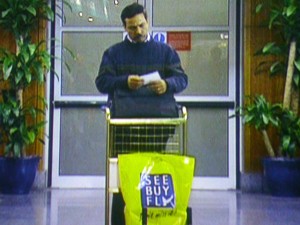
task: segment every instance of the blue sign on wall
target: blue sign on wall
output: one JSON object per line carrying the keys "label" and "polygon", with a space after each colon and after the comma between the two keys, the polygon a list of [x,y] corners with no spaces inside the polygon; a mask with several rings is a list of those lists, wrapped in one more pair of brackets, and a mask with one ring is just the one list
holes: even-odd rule
{"label": "blue sign on wall", "polygon": [[155,41],[166,43],[167,42],[167,38],[166,37],[167,33],[165,32],[153,32],[153,37]]}

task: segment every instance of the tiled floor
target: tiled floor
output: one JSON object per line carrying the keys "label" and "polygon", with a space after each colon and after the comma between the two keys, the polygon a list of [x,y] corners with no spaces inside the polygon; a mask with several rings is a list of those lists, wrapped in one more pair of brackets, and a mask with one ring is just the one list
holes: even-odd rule
{"label": "tiled floor", "polygon": [[[13,196],[0,194],[0,225],[104,225],[104,201],[105,195],[103,190],[99,189],[66,190],[49,189],[42,191],[33,191],[28,195]],[[234,191],[192,191],[190,202],[192,209],[193,217],[193,225],[300,225],[300,198],[282,198],[261,194],[242,193]]]}

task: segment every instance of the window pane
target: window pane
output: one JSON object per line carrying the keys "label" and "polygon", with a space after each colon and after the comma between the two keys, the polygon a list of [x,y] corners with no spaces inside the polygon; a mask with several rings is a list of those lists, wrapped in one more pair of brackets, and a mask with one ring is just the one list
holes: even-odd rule
{"label": "window pane", "polygon": [[[153,25],[156,26],[228,26],[228,0],[153,0]],[[165,13],[167,12],[173,12],[171,13]]]}
{"label": "window pane", "polygon": [[61,124],[60,147],[59,153],[60,157],[59,167],[60,175],[105,175],[106,136],[105,121],[104,113],[99,110],[101,109],[90,109],[76,108],[74,109],[61,109]]}
{"label": "window pane", "polygon": [[196,165],[195,176],[199,176],[224,177],[228,177],[228,109],[199,109],[189,108],[188,111],[189,120],[188,118],[188,154],[196,157],[197,161]]}
{"label": "window pane", "polygon": [[[76,32],[63,33],[63,46],[71,51],[75,55],[76,59],[72,58],[68,51],[65,50],[63,56],[63,68],[61,81],[62,83],[62,95],[98,95],[99,93],[95,85],[95,79],[97,75],[103,52],[110,46],[118,42],[122,41],[123,34],[122,32],[116,33],[90,33],[86,32],[82,33]],[[68,70],[66,64],[72,69]]]}
{"label": "window pane", "polygon": [[[181,94],[186,95],[217,96],[221,96],[228,95],[228,44],[227,33],[209,32],[211,33],[197,32],[192,32],[192,47],[190,51],[178,51],[184,68],[189,78],[189,87]],[[95,86],[94,80],[97,75],[102,55],[105,49],[114,44],[121,41],[124,33],[110,33],[108,32],[96,33],[64,32],[63,37],[64,47],[70,49],[76,57],[75,61],[66,50],[64,51],[63,58],[63,68],[61,81],[62,83],[62,95],[97,95],[99,94]],[[69,66],[72,69],[69,71],[65,65]]]}
{"label": "window pane", "polygon": [[183,92],[183,95],[198,95],[207,96],[211,95],[216,96],[224,96],[228,95],[228,37],[227,33],[209,32],[211,33],[193,32],[192,35],[192,46],[191,51],[180,51],[178,52],[182,61],[182,65],[189,78],[189,85],[187,89]]}
{"label": "window pane", "polygon": [[[106,133],[105,126],[105,119],[104,114],[98,109],[83,109],[78,108],[74,109],[61,109],[61,128],[60,151],[60,175],[105,175],[105,170]],[[197,158],[195,176],[201,176],[224,177],[228,176],[228,111],[225,109],[199,109],[189,108],[188,113],[189,117],[187,138],[188,142],[188,154]]]}
{"label": "window pane", "polygon": [[63,7],[64,11],[64,26],[122,26],[122,23],[120,17],[121,12],[124,7],[129,4],[133,2],[132,0],[101,0],[103,1],[97,0],[67,0]]}

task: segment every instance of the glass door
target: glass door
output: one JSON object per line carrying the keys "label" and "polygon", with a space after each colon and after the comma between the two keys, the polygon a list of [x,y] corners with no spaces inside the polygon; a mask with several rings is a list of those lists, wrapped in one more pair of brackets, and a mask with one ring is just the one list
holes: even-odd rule
{"label": "glass door", "polygon": [[[233,111],[236,97],[236,62],[235,58],[236,40],[236,0],[149,0],[147,1],[137,1],[146,7],[152,36],[158,41],[162,41],[171,45],[178,51],[184,68],[189,77],[189,86],[184,92],[176,96],[177,101],[188,108],[188,154],[196,157],[196,168],[193,189],[231,189],[236,187],[236,127],[235,120],[227,119]],[[66,5],[62,5],[64,17],[56,19],[55,37],[62,43],[56,47],[55,54],[62,60],[56,60],[55,67],[59,77],[53,79],[54,94],[53,99],[53,141],[50,156],[52,168],[51,187],[104,187],[105,165],[105,118],[100,106],[106,103],[106,96],[98,93],[94,83],[103,52],[109,46],[123,39],[123,29],[120,18],[121,10],[133,1],[67,0],[72,7],[72,11]]]}

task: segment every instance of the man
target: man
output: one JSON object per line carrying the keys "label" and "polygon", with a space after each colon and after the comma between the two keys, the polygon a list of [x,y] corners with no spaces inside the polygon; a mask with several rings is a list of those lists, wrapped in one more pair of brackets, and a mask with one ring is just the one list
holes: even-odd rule
{"label": "man", "polygon": [[108,94],[108,101],[112,101],[115,88],[128,88],[132,90],[136,90],[142,87],[145,81],[139,76],[151,72],[158,71],[162,79],[157,81],[152,82],[147,86],[154,92],[161,95],[167,92],[176,93],[183,91],[187,87],[188,80],[186,75],[181,67],[180,60],[176,51],[166,44],[155,42],[150,36],[148,32],[149,25],[148,25],[146,12],[144,10],[143,6],[134,3],[126,7],[125,7],[121,14],[121,18],[125,30],[128,34],[123,42],[114,45],[104,52],[98,75],[96,79],[96,86],[100,92]]}
{"label": "man", "polygon": [[[115,91],[118,89],[139,93],[140,90],[145,89],[149,90],[157,96],[161,96],[160,98],[171,96],[170,101],[174,98],[174,94],[182,91],[187,87],[188,81],[187,75],[183,71],[179,57],[175,50],[168,45],[153,40],[149,33],[149,25],[147,19],[147,15],[142,5],[134,3],[124,8],[121,14],[121,18],[124,28],[127,33],[125,40],[110,47],[104,52],[100,66],[98,75],[95,82],[98,89],[101,93],[108,94],[108,104],[114,106],[114,101]],[[123,212],[124,206],[122,195],[115,194],[113,198],[112,209],[112,225],[120,225],[125,224]],[[145,86],[145,81],[142,75],[151,73],[156,71],[159,73],[161,79],[153,80]],[[111,114],[114,116],[114,109]],[[147,104],[147,97],[145,101]]]}

